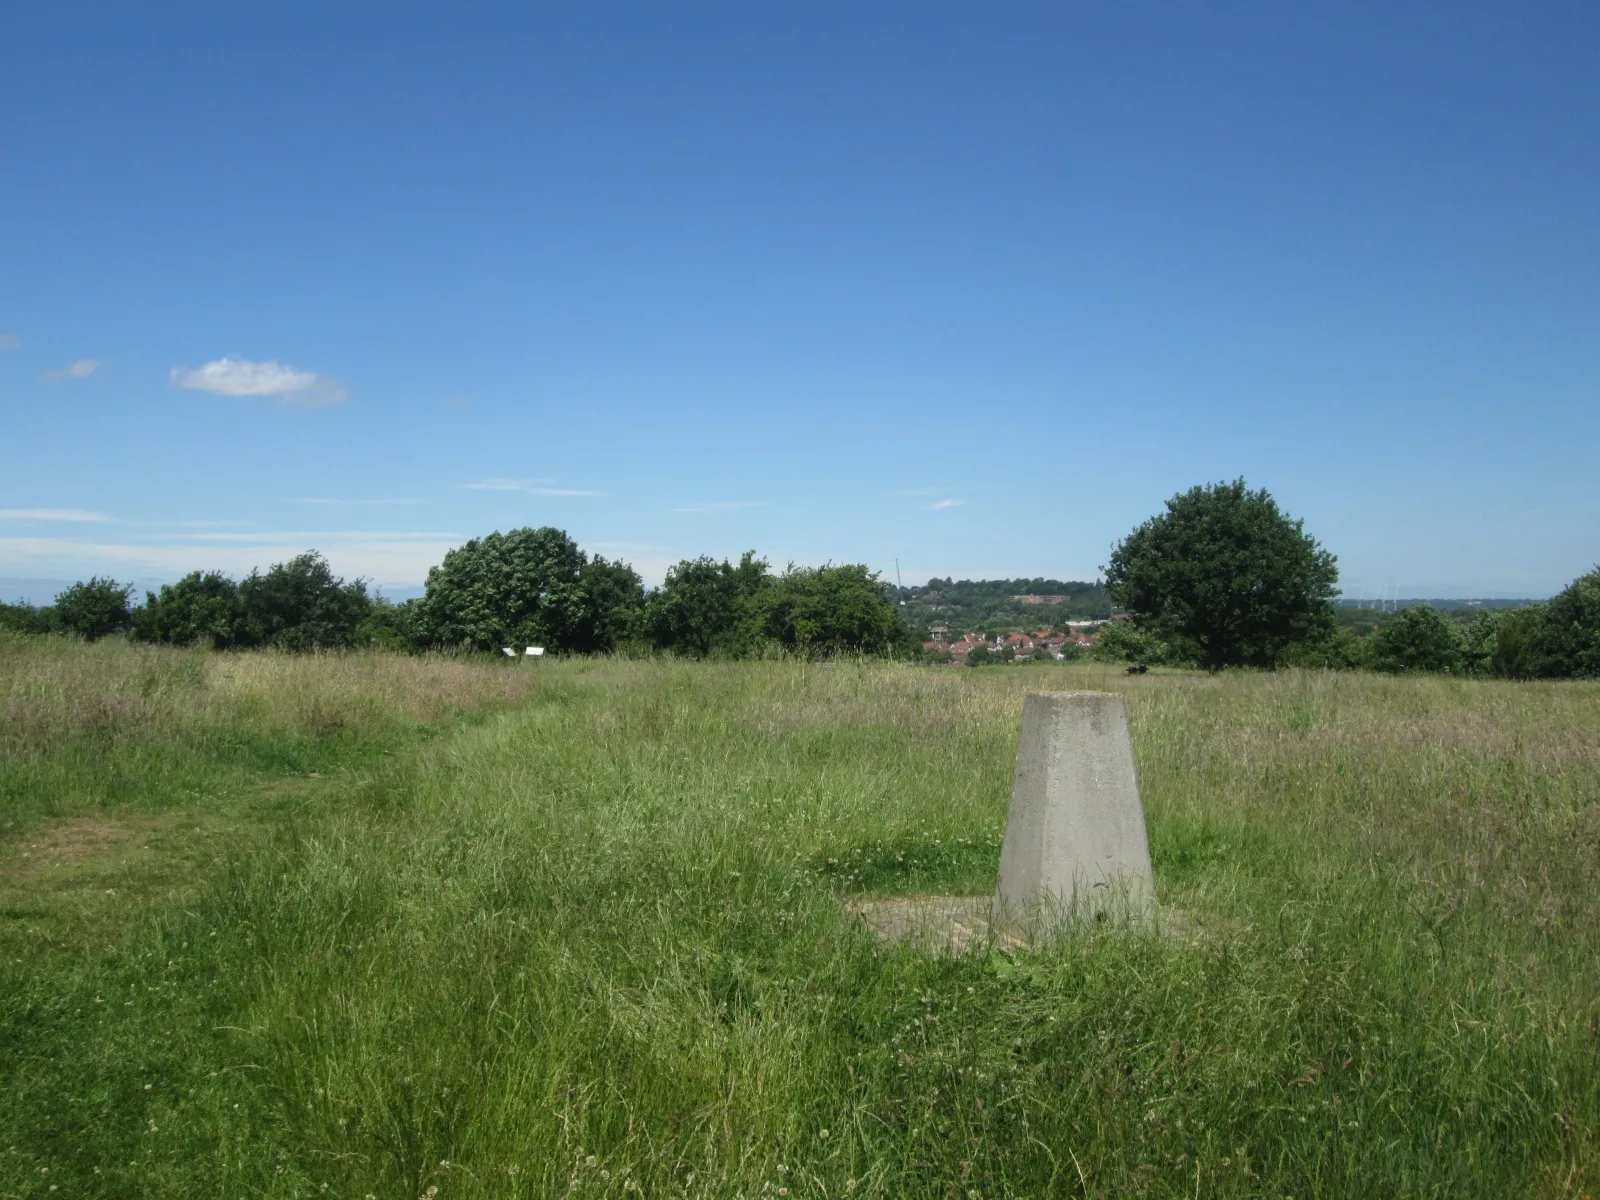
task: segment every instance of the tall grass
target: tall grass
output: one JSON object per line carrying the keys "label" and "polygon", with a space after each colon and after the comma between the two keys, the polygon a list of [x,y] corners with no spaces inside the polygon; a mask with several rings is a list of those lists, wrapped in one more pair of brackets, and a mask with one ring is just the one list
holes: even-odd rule
{"label": "tall grass", "polygon": [[47,817],[126,807],[173,807],[259,778],[327,769],[394,748],[451,717],[487,712],[516,702],[532,682],[527,673],[488,670],[457,660],[373,654],[227,654],[61,638],[20,637],[0,631],[0,834],[15,833]]}
{"label": "tall grass", "polygon": [[[839,1195],[1441,1196],[1584,1195],[1596,1187],[1600,1062],[1600,688],[1339,675],[1122,676],[1093,666],[938,672],[901,666],[542,663],[516,710],[358,773],[336,798],[283,824],[269,846],[234,856],[203,894],[90,954],[13,964],[0,991],[3,1194],[294,1196]],[[982,892],[992,887],[1024,690],[1107,687],[1128,693],[1165,929],[1092,929],[1046,949],[945,958],[880,945],[839,903],[840,893]]]}

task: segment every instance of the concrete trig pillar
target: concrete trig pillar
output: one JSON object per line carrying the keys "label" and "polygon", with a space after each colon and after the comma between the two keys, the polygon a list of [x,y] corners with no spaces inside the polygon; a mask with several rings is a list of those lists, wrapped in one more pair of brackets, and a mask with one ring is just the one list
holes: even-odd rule
{"label": "concrete trig pillar", "polygon": [[1147,909],[1154,901],[1154,885],[1139,787],[1123,695],[1112,693],[1077,691],[1028,694],[1025,700],[1012,794],[1000,864],[996,915],[1030,924],[1056,916],[1082,915],[1125,905],[1131,910]]}

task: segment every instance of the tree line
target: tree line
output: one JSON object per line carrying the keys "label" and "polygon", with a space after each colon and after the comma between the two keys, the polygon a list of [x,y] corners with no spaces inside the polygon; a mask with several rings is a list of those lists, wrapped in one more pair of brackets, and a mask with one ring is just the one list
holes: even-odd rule
{"label": "tree line", "polygon": [[[301,650],[375,645],[402,649],[492,650],[538,644],[557,654],[653,648],[692,657],[745,657],[780,652],[810,656],[861,654],[913,657],[924,637],[902,617],[891,587],[862,564],[795,567],[777,573],[751,550],[736,563],[704,557],[677,562],[660,588],[648,592],[630,565],[585,553],[565,532],[546,526],[494,533],[451,550],[429,573],[423,597],[397,605],[335,574],[315,551],[236,581],[218,572],[196,572],[132,605],[132,587],[99,577],[70,587],[47,609],[0,604],[0,627],[98,637],[119,633],[148,642]],[[1266,493],[1239,479],[1182,492],[1112,548],[1102,585],[1028,580],[1084,603],[1116,603],[1132,619],[1115,622],[1098,637],[1092,657],[1140,664],[1273,669],[1285,666],[1445,672],[1531,678],[1600,677],[1600,567],[1541,605],[1482,613],[1464,627],[1427,606],[1407,608],[1362,639],[1336,621],[1337,561]],[[926,589],[945,597],[986,592],[973,584],[933,579]]]}
{"label": "tree line", "polygon": [[735,563],[703,557],[676,563],[660,588],[647,592],[638,574],[625,563],[587,554],[563,531],[546,526],[493,533],[451,550],[429,573],[423,597],[396,604],[371,591],[366,581],[339,579],[323,556],[311,551],[237,581],[220,572],[195,572],[134,602],[132,586],[99,576],[65,589],[52,606],[0,605],[0,627],[32,633],[62,632],[95,639],[119,633],[140,642],[180,645],[208,644],[217,649],[273,648],[291,651],[376,646],[397,649],[493,652],[502,647],[544,646],[552,653],[599,653],[645,647],[693,657],[744,657],[779,652],[808,656],[859,654],[910,656],[919,641],[901,619],[889,586],[863,564],[790,567],[778,574],[752,550]]}

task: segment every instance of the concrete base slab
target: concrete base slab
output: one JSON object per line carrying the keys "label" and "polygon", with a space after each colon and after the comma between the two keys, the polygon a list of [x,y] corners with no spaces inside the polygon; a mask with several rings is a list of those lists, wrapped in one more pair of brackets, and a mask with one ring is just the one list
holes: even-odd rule
{"label": "concrete base slab", "polygon": [[932,953],[956,955],[991,950],[1012,951],[1027,944],[1020,930],[1008,929],[993,923],[993,896],[930,896],[906,898],[849,898],[844,901],[845,910],[861,918],[882,944],[903,943]]}
{"label": "concrete base slab", "polygon": [[[1030,946],[1047,945],[1052,939],[1052,927],[1039,926],[1029,929],[997,922],[992,896],[926,896],[886,898],[845,898],[844,910],[860,918],[882,945],[903,944],[928,953],[955,956],[993,951],[1009,954]],[[1153,905],[1145,907],[1142,916],[1169,939],[1186,940],[1197,931],[1189,913],[1178,909],[1158,909]],[[1085,931],[1081,922],[1054,929],[1069,936]]]}

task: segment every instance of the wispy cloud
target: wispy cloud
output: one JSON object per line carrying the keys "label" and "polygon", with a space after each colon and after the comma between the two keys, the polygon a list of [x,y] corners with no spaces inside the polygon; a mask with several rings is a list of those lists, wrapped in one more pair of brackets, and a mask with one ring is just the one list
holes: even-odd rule
{"label": "wispy cloud", "polygon": [[0,332],[0,352],[10,351],[20,348],[23,343],[19,335],[11,332]]}
{"label": "wispy cloud", "polygon": [[300,542],[338,544],[354,541],[373,542],[433,540],[464,540],[464,534],[447,531],[381,531],[358,530],[354,531],[284,531],[260,532],[160,533],[149,535],[152,541],[207,542],[249,544],[283,542]]}
{"label": "wispy cloud", "polygon": [[470,490],[517,492],[542,496],[591,497],[606,495],[601,491],[550,486],[551,480],[493,478],[457,486]]}
{"label": "wispy cloud", "polygon": [[734,500],[697,503],[678,507],[672,511],[682,513],[707,513],[767,506],[767,501]]}
{"label": "wispy cloud", "polygon": [[27,509],[0,509],[0,519],[77,522],[109,522],[112,518],[100,513],[81,510],[50,508],[31,508]]}
{"label": "wispy cloud", "polygon": [[933,503],[929,507],[934,510],[942,510],[957,507],[964,505],[965,501],[957,498],[948,498]]}
{"label": "wispy cloud", "polygon": [[297,497],[288,499],[288,503],[307,505],[334,506],[398,506],[422,504],[427,501],[410,498],[352,499],[317,497]]}
{"label": "wispy cloud", "polygon": [[464,408],[470,406],[471,402],[470,398],[464,395],[458,394],[448,397],[447,402],[452,407]]}
{"label": "wispy cloud", "polygon": [[530,491],[536,486],[553,484],[554,480],[544,479],[525,479],[491,478],[485,480],[458,485],[461,488],[473,490],[504,491]]}
{"label": "wispy cloud", "polygon": [[194,570],[222,570],[238,577],[312,549],[324,551],[335,571],[347,577],[362,577],[384,584],[413,586],[425,579],[428,569],[441,561],[445,553],[462,540],[459,536],[355,532],[335,533],[317,532],[251,536],[260,540],[106,542],[48,537],[0,537],[0,573],[58,578],[84,578],[91,574],[130,574],[146,579],[179,576]]}
{"label": "wispy cloud", "polygon": [[269,397],[278,404],[309,409],[340,403],[348,398],[348,390],[337,381],[314,372],[300,370],[274,361],[254,362],[232,357],[224,357],[193,369],[174,367],[169,374],[173,386],[229,397]]}
{"label": "wispy cloud", "polygon": [[93,374],[100,364],[97,360],[85,358],[75,361],[63,368],[46,372],[45,377],[52,381],[58,381],[77,380],[86,378]]}

